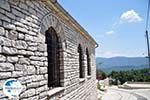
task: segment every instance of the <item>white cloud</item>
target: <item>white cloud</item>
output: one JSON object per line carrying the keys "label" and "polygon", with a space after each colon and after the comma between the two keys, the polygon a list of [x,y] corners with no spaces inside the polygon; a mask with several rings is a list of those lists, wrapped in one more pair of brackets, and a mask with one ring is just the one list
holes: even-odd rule
{"label": "white cloud", "polygon": [[97,50],[97,55],[95,56],[100,57],[107,57],[107,58],[119,56],[126,56],[118,52],[110,51],[105,51],[101,52],[103,51],[98,52]]}
{"label": "white cloud", "polygon": [[124,12],[121,16],[120,18],[122,20],[120,21],[132,23],[141,22],[142,20],[142,19],[139,15],[138,13],[133,10],[131,10]]}
{"label": "white cloud", "polygon": [[112,30],[105,33],[108,35],[110,35],[114,34],[114,31]]}

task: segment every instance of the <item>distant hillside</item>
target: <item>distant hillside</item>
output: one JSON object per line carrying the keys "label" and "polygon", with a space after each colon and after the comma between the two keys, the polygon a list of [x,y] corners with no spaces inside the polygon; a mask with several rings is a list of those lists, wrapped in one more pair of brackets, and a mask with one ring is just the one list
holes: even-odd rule
{"label": "distant hillside", "polygon": [[118,71],[123,70],[138,69],[148,68],[148,59],[144,57],[119,57],[105,58],[100,57],[96,58],[96,63],[97,69],[100,69],[107,73],[109,73],[113,70]]}

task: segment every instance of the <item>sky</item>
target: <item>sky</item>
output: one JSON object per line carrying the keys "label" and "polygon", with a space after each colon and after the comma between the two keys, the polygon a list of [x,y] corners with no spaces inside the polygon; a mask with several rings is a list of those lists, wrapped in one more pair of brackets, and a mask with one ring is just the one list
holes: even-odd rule
{"label": "sky", "polygon": [[[96,41],[99,45],[99,46],[96,50],[96,57],[108,57],[106,58],[118,56],[135,57],[142,57],[147,55],[147,48],[145,35],[146,17],[147,10],[148,0],[58,0],[58,1],[62,6],[84,29],[88,31],[88,32]],[[150,29],[150,23],[147,28]]]}

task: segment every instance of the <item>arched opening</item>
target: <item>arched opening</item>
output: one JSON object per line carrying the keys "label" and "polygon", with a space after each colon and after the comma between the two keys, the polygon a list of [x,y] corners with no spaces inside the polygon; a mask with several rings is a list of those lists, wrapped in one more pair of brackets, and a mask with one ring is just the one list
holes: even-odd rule
{"label": "arched opening", "polygon": [[51,27],[46,31],[45,37],[46,37],[47,50],[48,56],[48,87],[55,87],[60,86],[60,67],[59,65],[60,63],[59,55],[60,56],[59,48],[60,50],[58,37],[55,30]]}
{"label": "arched opening", "polygon": [[90,57],[88,49],[86,47],[86,51],[87,61],[87,74],[88,76],[91,75],[91,68],[90,61],[91,63],[90,58]]}
{"label": "arched opening", "polygon": [[80,43],[78,46],[79,59],[79,78],[84,78],[84,74],[83,61],[83,54],[82,49]]}

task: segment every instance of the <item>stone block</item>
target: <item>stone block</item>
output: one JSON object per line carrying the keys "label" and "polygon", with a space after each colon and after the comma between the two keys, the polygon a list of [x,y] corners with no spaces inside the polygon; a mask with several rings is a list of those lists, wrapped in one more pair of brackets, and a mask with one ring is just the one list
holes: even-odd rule
{"label": "stone block", "polygon": [[42,81],[41,80],[39,84],[41,85],[39,86],[47,85],[48,81],[49,80],[43,80]]}
{"label": "stone block", "polygon": [[42,75],[34,75],[33,81],[40,81],[44,79],[44,76]]}
{"label": "stone block", "polygon": [[25,35],[25,40],[28,41],[35,42],[37,38],[37,37],[26,34]]}
{"label": "stone block", "polygon": [[40,83],[39,85],[39,82],[32,82],[27,84],[27,88],[35,88],[39,87]]}
{"label": "stone block", "polygon": [[9,12],[5,11],[6,16],[7,16],[12,19],[15,20],[16,18],[17,17],[13,14]]}
{"label": "stone block", "polygon": [[20,64],[15,64],[15,70],[18,71],[23,71],[25,67],[24,65]]}
{"label": "stone block", "polygon": [[24,57],[25,58],[20,58],[19,60],[19,64],[25,64],[29,65],[30,64],[30,60],[29,59]]}
{"label": "stone block", "polygon": [[18,49],[27,49],[27,45],[28,46],[26,42],[21,40],[17,41],[14,41],[16,42],[12,45]]}
{"label": "stone block", "polygon": [[0,27],[0,35],[3,36],[5,35],[5,31],[3,27]]}
{"label": "stone block", "polygon": [[0,63],[0,70],[1,72],[6,71],[13,71],[14,69],[14,65],[10,63]]}
{"label": "stone block", "polygon": [[47,51],[47,47],[46,44],[38,44],[38,50],[41,51]]}
{"label": "stone block", "polygon": [[30,97],[26,100],[39,100],[39,97],[37,96],[33,96],[31,97]]}
{"label": "stone block", "polygon": [[46,74],[48,69],[46,68],[48,67],[40,67],[40,74]]}
{"label": "stone block", "polygon": [[13,77],[11,75],[11,72],[2,72],[1,71],[0,76],[1,79]]}
{"label": "stone block", "polygon": [[11,19],[6,16],[2,14],[0,14],[0,19],[4,21],[6,21],[10,23],[11,21]]}
{"label": "stone block", "polygon": [[2,49],[2,53],[9,55],[14,55],[18,53],[18,50],[16,48],[8,47],[3,46]]}
{"label": "stone block", "polygon": [[[43,100],[47,100],[47,98],[44,97],[47,97],[47,91],[43,92],[39,94],[39,98],[40,98],[40,100],[44,99]],[[45,99],[44,98],[45,98]]]}
{"label": "stone block", "polygon": [[29,76],[24,76],[17,79],[23,84],[31,83],[34,77],[35,76],[31,76],[27,75]]}
{"label": "stone block", "polygon": [[18,61],[18,57],[13,56],[15,57],[9,56],[8,55],[7,60],[8,62],[13,63],[19,62]]}
{"label": "stone block", "polygon": [[17,16],[23,18],[25,17],[25,15],[19,11],[13,8],[12,9],[12,13]]}
{"label": "stone block", "polygon": [[28,34],[36,36],[38,34],[35,32],[31,31],[30,30]]}
{"label": "stone block", "polygon": [[38,87],[36,90],[36,94],[38,94],[45,91],[45,86],[41,86],[43,87]]}
{"label": "stone block", "polygon": [[10,7],[9,3],[5,0],[0,0],[0,7],[8,11],[10,11]]}
{"label": "stone block", "polygon": [[26,51],[26,55],[33,56],[34,54],[34,52],[30,51]]}
{"label": "stone block", "polygon": [[30,65],[31,66],[26,66],[25,71],[27,74],[27,75],[36,74],[36,70],[35,67]]}
{"label": "stone block", "polygon": [[7,29],[12,30],[16,30],[16,26],[13,24],[3,21],[3,26]]}
{"label": "stone block", "polygon": [[18,39],[20,40],[24,40],[25,39],[25,35],[21,33],[18,33]]}
{"label": "stone block", "polygon": [[25,28],[24,28],[17,26],[16,29],[17,30],[20,32],[24,33],[28,33],[29,31]]}
{"label": "stone block", "polygon": [[19,77],[23,76],[23,71],[13,71],[12,73],[12,77]]}
{"label": "stone block", "polygon": [[12,40],[17,40],[18,32],[13,30],[11,30],[8,35],[7,37]]}
{"label": "stone block", "polygon": [[24,3],[21,2],[19,5],[19,7],[25,10],[28,10],[28,6]]}
{"label": "stone block", "polygon": [[30,97],[35,95],[36,93],[35,94],[35,89],[29,89],[27,90],[20,95],[20,97]]}
{"label": "stone block", "polygon": [[26,50],[18,50],[18,54],[22,55],[26,55],[26,53],[27,55]]}
{"label": "stone block", "polygon": [[27,49],[27,50],[32,51],[37,51],[37,46],[29,46]]}
{"label": "stone block", "polygon": [[0,45],[7,46],[11,46],[12,44],[11,40],[10,40],[7,38],[0,36]]}
{"label": "stone block", "polygon": [[6,57],[5,56],[0,54],[0,62],[5,62],[6,61]]}

